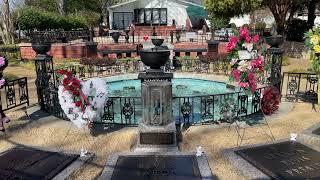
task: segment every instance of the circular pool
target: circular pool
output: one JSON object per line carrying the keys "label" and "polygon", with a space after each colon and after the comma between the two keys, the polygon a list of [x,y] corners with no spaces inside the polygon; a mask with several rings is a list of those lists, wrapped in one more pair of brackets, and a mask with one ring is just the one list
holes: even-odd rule
{"label": "circular pool", "polygon": [[[227,88],[226,83],[214,81],[198,79],[190,78],[173,78],[172,81],[172,87],[173,97],[188,97],[201,96],[219,94],[228,93],[234,91]],[[141,97],[141,81],[137,79],[130,79],[128,80],[120,80],[108,82],[109,88],[109,95],[112,97]]]}

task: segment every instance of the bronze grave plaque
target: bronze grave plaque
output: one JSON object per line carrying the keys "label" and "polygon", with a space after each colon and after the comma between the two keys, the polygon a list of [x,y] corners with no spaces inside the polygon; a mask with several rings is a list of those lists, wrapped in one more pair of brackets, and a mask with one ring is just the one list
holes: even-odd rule
{"label": "bronze grave plaque", "polygon": [[317,151],[297,142],[289,141],[274,144],[266,145],[234,151],[239,155],[261,171],[265,174],[269,176],[274,179],[320,179],[320,152]]}
{"label": "bronze grave plaque", "polygon": [[140,133],[140,144],[153,145],[173,145],[174,143],[174,133]]}
{"label": "bronze grave plaque", "polygon": [[201,176],[196,157],[191,155],[183,155],[179,156],[169,155],[157,155],[159,156],[151,155],[138,155],[134,156],[119,156],[113,172],[111,180],[201,180]]}

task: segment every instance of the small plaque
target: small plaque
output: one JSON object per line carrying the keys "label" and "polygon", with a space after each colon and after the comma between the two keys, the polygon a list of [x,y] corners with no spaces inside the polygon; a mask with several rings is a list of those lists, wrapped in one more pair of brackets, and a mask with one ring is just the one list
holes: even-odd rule
{"label": "small plaque", "polygon": [[254,166],[267,175],[274,179],[320,179],[320,152],[317,151],[297,142],[292,141],[285,142],[251,148],[236,151],[236,153],[245,159],[249,162]]}
{"label": "small plaque", "polygon": [[174,133],[140,133],[140,144],[155,145],[170,145],[174,144]]}
{"label": "small plaque", "polygon": [[312,133],[316,135],[320,135],[320,128],[317,129],[312,132]]}
{"label": "small plaque", "polygon": [[111,180],[201,180],[201,176],[196,157],[191,155],[178,156],[170,155],[161,155],[157,156],[153,155],[142,155],[140,156],[119,156],[113,172]]}

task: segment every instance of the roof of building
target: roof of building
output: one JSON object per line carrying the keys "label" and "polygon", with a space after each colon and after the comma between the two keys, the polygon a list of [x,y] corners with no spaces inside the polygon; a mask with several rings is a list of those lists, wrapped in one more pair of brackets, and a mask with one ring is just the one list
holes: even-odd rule
{"label": "roof of building", "polygon": [[[203,1],[201,0],[178,0],[176,1],[180,1],[180,2],[192,5],[197,6],[203,7]],[[118,1],[120,2],[114,5],[109,7],[109,9],[111,9],[127,4],[138,1],[140,0],[120,0],[122,1]]]}

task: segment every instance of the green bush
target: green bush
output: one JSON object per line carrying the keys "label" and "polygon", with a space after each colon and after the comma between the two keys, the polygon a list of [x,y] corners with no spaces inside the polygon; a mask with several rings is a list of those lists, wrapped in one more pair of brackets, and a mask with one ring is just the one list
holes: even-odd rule
{"label": "green bush", "polygon": [[264,22],[257,22],[255,25],[255,29],[258,30],[264,30],[266,27],[266,23]]}
{"label": "green bush", "polygon": [[69,30],[89,27],[89,25],[85,17],[81,16],[70,15],[66,16],[62,16],[56,13],[50,12],[46,12],[42,10],[35,8],[31,7],[27,7],[27,8],[22,9],[20,13],[20,18],[19,16],[18,21],[22,30],[47,30],[58,29]]}
{"label": "green bush", "polygon": [[309,27],[307,21],[298,19],[294,19],[289,25],[288,27],[287,38],[288,41],[296,41],[300,42],[304,41],[304,33],[308,31]]}

